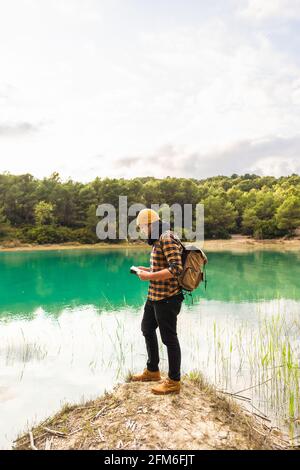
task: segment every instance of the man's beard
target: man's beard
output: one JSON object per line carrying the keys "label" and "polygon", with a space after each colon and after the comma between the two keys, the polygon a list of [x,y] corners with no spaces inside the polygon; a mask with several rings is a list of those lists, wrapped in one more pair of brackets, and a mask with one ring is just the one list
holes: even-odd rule
{"label": "man's beard", "polygon": [[167,230],[170,230],[170,224],[161,220],[157,220],[152,223],[151,226],[150,232],[148,236],[147,242],[149,245],[153,245],[159,238],[161,234]]}

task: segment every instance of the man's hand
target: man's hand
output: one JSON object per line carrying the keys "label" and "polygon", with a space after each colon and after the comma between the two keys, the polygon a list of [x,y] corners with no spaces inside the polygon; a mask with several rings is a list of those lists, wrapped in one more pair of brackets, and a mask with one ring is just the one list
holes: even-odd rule
{"label": "man's hand", "polygon": [[138,270],[137,275],[138,276],[140,280],[147,281],[149,281],[152,277],[152,273],[148,272],[148,270],[143,270],[139,268],[139,272]]}
{"label": "man's hand", "polygon": [[148,267],[138,266],[136,267],[140,270],[149,272],[150,270],[150,268]]}

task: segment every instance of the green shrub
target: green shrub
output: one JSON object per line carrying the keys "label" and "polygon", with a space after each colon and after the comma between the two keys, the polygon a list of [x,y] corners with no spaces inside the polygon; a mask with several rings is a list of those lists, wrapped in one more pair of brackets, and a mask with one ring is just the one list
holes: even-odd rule
{"label": "green shrub", "polygon": [[28,227],[24,227],[21,231],[20,237],[23,242],[32,243],[45,244],[64,243],[68,242],[91,243],[96,243],[98,240],[95,233],[94,233],[89,229],[85,228],[73,229],[68,227],[49,225],[43,225],[45,226]]}

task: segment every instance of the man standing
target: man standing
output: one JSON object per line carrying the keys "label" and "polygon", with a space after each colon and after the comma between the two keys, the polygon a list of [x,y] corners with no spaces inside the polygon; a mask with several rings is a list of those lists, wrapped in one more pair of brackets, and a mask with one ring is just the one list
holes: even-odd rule
{"label": "man standing", "polygon": [[[177,279],[183,269],[181,256],[183,249],[178,236],[169,229],[169,225],[162,221],[156,212],[151,209],[144,209],[139,212],[137,219],[137,224],[142,232],[148,236],[148,244],[152,245],[150,260],[150,268],[139,266],[138,276],[141,280],[150,282],[141,325],[141,329],[145,339],[148,358],[146,367],[142,374],[132,376],[132,381],[161,381],[158,385],[151,388],[152,393],[158,394],[179,393],[180,389],[181,350],[177,335],[177,315],[179,314],[184,297]],[[159,352],[156,331],[158,326],[162,341],[167,348],[169,369],[167,379],[161,380],[159,368]]]}

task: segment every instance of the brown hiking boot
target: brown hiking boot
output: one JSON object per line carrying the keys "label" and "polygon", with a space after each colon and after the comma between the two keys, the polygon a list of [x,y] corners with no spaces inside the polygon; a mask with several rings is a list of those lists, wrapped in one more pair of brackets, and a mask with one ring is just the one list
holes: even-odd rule
{"label": "brown hiking boot", "polygon": [[162,381],[157,385],[151,388],[151,392],[155,394],[164,395],[164,394],[177,393],[177,395],[180,391],[180,380],[178,381],[174,381],[168,377]]}
{"label": "brown hiking boot", "polygon": [[160,370],[153,372],[154,371],[150,371],[146,368],[145,368],[142,374],[138,374],[132,375],[131,380],[132,381],[140,381],[144,382],[153,381],[157,381],[161,380]]}

